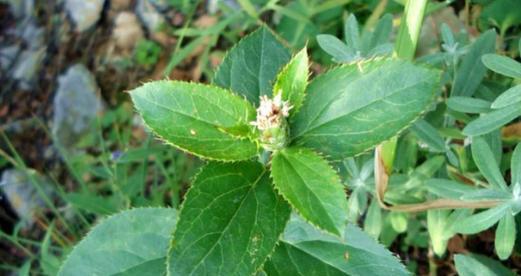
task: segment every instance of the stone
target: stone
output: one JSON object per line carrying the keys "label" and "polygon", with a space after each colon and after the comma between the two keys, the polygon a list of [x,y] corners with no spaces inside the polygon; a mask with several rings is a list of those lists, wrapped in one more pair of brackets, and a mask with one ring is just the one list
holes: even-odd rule
{"label": "stone", "polygon": [[49,197],[51,196],[51,189],[47,182],[43,177],[33,170],[22,171],[15,169],[7,169],[2,174],[0,184],[0,188],[11,206],[13,210],[23,223],[23,227],[29,227],[35,223],[34,216],[46,206],[42,198],[31,181],[28,174],[30,174],[38,183],[45,195]]}
{"label": "stone", "polygon": [[160,27],[165,24],[165,20],[161,13],[155,7],[150,0],[138,0],[136,6],[136,12],[146,28],[150,33],[154,33],[160,30]]}
{"label": "stone", "polygon": [[39,72],[46,53],[46,47],[42,47],[33,51],[32,49],[22,51],[19,56],[16,60],[16,62],[12,69],[12,78],[18,81],[21,88],[25,90],[29,90],[34,84],[36,80],[37,74]]}
{"label": "stone", "polygon": [[115,25],[112,36],[115,42],[117,47],[124,51],[128,52],[132,50],[137,43],[144,37],[143,31],[137,17],[134,13],[130,12],[121,12],[116,16],[115,21]]}
{"label": "stone", "polygon": [[104,4],[104,0],[65,0],[65,8],[69,16],[75,25],[77,32],[82,32],[88,29],[97,23],[100,18],[101,14]]}
{"label": "stone", "polygon": [[52,125],[52,132],[58,143],[66,149],[71,149],[74,145],[90,128],[93,120],[102,109],[102,103],[97,94],[99,88],[93,75],[83,64],[76,64],[71,67],[63,74],[58,79],[58,88],[53,103],[54,111]]}

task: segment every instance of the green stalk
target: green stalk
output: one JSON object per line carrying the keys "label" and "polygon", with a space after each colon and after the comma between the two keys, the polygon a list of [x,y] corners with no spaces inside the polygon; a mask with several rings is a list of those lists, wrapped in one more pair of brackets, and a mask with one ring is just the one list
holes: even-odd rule
{"label": "green stalk", "polygon": [[416,50],[418,40],[428,0],[408,0],[406,4],[404,13],[401,20],[400,27],[395,45],[395,55],[402,59],[413,60]]}

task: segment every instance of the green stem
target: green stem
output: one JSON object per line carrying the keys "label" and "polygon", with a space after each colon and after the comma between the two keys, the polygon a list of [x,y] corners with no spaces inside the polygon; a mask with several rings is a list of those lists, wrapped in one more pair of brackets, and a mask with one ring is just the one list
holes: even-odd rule
{"label": "green stem", "polygon": [[395,54],[400,58],[409,60],[413,60],[416,50],[416,48],[422,25],[424,15],[428,0],[408,0],[405,7],[405,11],[402,17],[401,21],[397,39],[395,46]]}

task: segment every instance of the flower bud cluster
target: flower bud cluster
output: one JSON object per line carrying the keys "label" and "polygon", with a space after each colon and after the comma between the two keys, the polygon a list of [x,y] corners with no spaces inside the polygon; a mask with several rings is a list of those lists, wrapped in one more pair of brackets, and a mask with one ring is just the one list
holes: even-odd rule
{"label": "flower bud cluster", "polygon": [[288,133],[286,119],[289,115],[290,108],[292,108],[287,101],[283,101],[281,97],[281,93],[278,93],[272,100],[265,95],[260,97],[260,104],[257,110],[257,114],[256,121],[250,123],[255,126],[261,132],[260,139],[261,144],[267,151],[275,151],[281,149],[286,145]]}

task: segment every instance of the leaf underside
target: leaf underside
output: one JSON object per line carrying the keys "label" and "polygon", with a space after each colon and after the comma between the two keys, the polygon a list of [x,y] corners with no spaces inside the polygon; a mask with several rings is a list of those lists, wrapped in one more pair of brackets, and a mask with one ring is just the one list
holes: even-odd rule
{"label": "leaf underside", "polygon": [[273,250],[280,236],[289,217],[290,209],[287,203],[278,195],[274,191],[269,177],[260,163],[252,162],[239,162],[235,163],[209,163],[197,177],[187,195],[179,216],[168,259],[168,267],[169,275],[250,275],[258,269]]}
{"label": "leaf underside", "polygon": [[161,208],[137,208],[119,213],[106,219],[92,229],[86,237],[71,252],[62,266],[58,275],[141,275],[143,271],[157,275],[165,274],[165,262],[170,236],[175,224],[177,216],[175,209]]}

